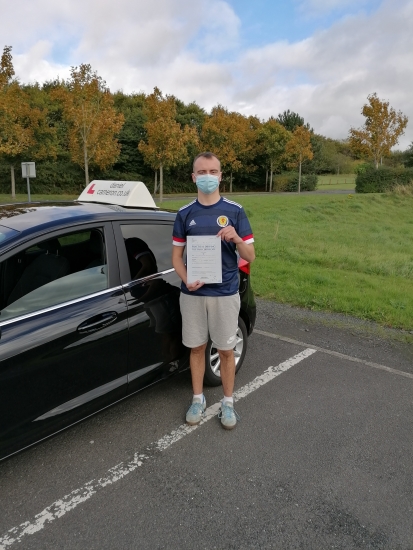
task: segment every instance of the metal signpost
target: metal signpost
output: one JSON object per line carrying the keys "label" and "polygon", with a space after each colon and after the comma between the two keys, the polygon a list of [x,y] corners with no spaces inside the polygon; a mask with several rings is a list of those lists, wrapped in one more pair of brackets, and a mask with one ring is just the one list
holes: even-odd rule
{"label": "metal signpost", "polygon": [[23,162],[22,164],[21,162],[22,172],[22,177],[27,179],[28,202],[31,202],[30,185],[30,178],[35,178],[36,176],[35,162]]}

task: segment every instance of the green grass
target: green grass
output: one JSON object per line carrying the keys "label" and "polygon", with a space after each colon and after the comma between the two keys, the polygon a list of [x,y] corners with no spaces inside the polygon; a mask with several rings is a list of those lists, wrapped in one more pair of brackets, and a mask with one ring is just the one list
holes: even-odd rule
{"label": "green grass", "polygon": [[[258,296],[312,309],[339,312],[374,321],[385,326],[413,330],[413,198],[390,195],[364,195],[316,195],[296,196],[277,195],[262,197],[230,197],[243,204],[250,219],[255,237],[257,258],[252,268],[253,288]],[[164,205],[168,208],[176,208],[188,201],[169,201]]]}
{"label": "green grass", "polygon": [[345,174],[341,175],[324,175],[318,177],[318,181],[317,190],[329,190],[327,189],[335,190],[333,189],[342,190],[354,190],[355,186],[355,174]]}
{"label": "green grass", "polygon": [[[49,195],[51,194],[33,195],[32,193],[31,198],[32,202],[45,201],[63,201],[74,200],[78,198],[79,194],[73,195],[65,194],[61,194]],[[28,198],[27,194],[17,194],[16,199],[12,199],[10,195],[0,194],[0,204],[12,204],[18,202],[27,202]]]}

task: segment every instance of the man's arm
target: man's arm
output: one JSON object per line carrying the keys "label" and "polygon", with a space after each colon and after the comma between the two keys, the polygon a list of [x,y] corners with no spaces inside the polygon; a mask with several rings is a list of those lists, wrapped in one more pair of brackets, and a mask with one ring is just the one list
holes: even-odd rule
{"label": "man's arm", "polygon": [[185,285],[187,281],[187,272],[186,267],[184,263],[183,258],[185,247],[183,246],[173,246],[172,251],[172,264],[176,272]]}
{"label": "man's arm", "polygon": [[253,243],[245,243],[241,237],[237,233],[233,226],[227,226],[219,231],[217,235],[221,237],[222,240],[236,244],[238,252],[241,258],[245,260],[250,263],[255,260],[255,251]]}
{"label": "man's arm", "polygon": [[185,246],[175,246],[174,244],[172,251],[172,264],[176,272],[181,279],[184,283],[189,291],[193,291],[199,289],[204,283],[200,281],[195,282],[190,284],[187,283],[187,270],[183,260]]}
{"label": "man's arm", "polygon": [[255,259],[255,249],[253,244],[251,243],[245,243],[241,238],[241,242],[240,242],[236,244],[238,252],[241,258],[245,260],[250,263],[252,263]]}

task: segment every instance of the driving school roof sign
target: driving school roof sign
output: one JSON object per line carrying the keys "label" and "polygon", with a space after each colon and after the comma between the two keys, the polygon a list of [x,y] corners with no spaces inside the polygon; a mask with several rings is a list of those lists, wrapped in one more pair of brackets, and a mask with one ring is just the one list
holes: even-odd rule
{"label": "driving school roof sign", "polygon": [[79,197],[77,201],[86,202],[93,202],[117,205],[129,207],[156,208],[157,207],[149,191],[143,182],[127,181],[116,181],[94,180],[86,187]]}

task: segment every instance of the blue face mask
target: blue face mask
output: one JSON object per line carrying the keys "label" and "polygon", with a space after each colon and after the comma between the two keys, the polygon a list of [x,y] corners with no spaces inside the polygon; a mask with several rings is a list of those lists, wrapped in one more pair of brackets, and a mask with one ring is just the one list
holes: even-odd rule
{"label": "blue face mask", "polygon": [[196,184],[198,188],[202,193],[207,194],[211,194],[217,189],[219,185],[219,181],[218,176],[210,174],[200,175],[196,176]]}

